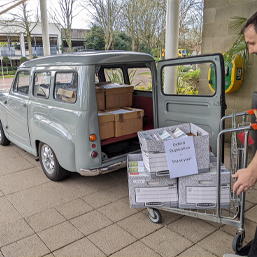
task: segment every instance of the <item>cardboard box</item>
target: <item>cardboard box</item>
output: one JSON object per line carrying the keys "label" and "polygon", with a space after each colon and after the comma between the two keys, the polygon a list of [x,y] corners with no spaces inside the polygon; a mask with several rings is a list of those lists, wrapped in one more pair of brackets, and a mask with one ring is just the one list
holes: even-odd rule
{"label": "cardboard box", "polygon": [[[194,134],[193,138],[195,150],[197,164],[199,173],[209,171],[210,166],[209,147],[209,133],[205,131],[199,127],[191,123],[187,123],[179,125],[161,128],[138,132],[139,142],[140,140],[141,151],[147,154],[152,156],[148,158],[150,166],[148,170],[150,172],[163,171],[161,167],[157,170],[152,168],[151,162],[158,162],[159,154],[162,153],[164,158],[165,153],[164,140],[156,136],[159,132],[160,133],[165,130],[168,132],[172,133],[178,128],[187,134]],[[167,160],[166,159],[165,166],[163,162],[163,165],[166,167]],[[183,137],[179,140],[183,141]],[[144,162],[146,159],[144,157]],[[147,168],[147,162],[146,165]]]}
{"label": "cardboard box", "polygon": [[128,170],[127,168],[128,174],[129,195],[130,201],[130,206],[133,208],[158,207],[177,207],[178,203],[177,183],[177,179],[162,178],[152,179],[149,174],[145,168],[141,166],[130,166],[131,161],[135,165],[135,162],[142,161],[143,159],[141,154],[129,154],[127,158]]}
{"label": "cardboard box", "polygon": [[99,111],[104,110],[105,110],[105,96],[104,89],[100,87],[96,87],[96,91],[97,103],[98,109]]}
{"label": "cardboard box", "polygon": [[113,109],[107,110],[104,112],[109,113],[114,115],[115,127],[115,137],[117,137],[135,133],[143,129],[143,121],[144,111],[145,110],[126,107],[125,107],[121,109]]}
{"label": "cardboard box", "polygon": [[131,107],[132,105],[132,100],[133,96],[134,86],[128,85],[122,85],[115,83],[107,83],[103,84],[99,83],[100,84],[96,84],[105,90],[105,110],[109,109],[125,107]]}
{"label": "cardboard box", "polygon": [[73,89],[67,89],[59,88],[57,91],[57,95],[61,96],[61,98],[63,101],[74,102],[76,101],[76,89],[72,90]]}
{"label": "cardboard box", "polygon": [[[179,198],[179,208],[188,209],[215,209],[217,204],[217,199],[216,201],[217,193],[217,171],[216,167],[212,167],[209,172],[204,173],[200,173],[196,175],[187,176],[178,178],[179,192],[178,190]],[[221,167],[221,177],[220,200],[220,204],[221,208],[230,208],[230,184],[231,174],[223,164]]]}
{"label": "cardboard box", "polygon": [[98,112],[99,124],[100,136],[101,140],[102,140],[114,137],[114,114],[107,113],[103,112],[99,111],[101,112]]}

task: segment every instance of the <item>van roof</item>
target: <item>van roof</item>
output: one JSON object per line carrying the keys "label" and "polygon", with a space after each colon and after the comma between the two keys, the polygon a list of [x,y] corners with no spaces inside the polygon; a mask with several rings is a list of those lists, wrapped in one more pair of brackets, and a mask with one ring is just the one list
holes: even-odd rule
{"label": "van roof", "polygon": [[91,51],[89,52],[79,52],[64,54],[47,56],[38,58],[22,63],[19,67],[22,68],[38,67],[53,66],[69,66],[73,65],[76,66],[85,65],[117,64],[122,63],[137,62],[141,62],[152,61],[155,59],[150,55],[145,53],[129,51]]}

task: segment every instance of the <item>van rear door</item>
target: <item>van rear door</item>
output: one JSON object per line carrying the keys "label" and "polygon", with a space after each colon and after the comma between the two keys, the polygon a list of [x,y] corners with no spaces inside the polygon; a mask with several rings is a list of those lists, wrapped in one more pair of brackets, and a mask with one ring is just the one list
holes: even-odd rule
{"label": "van rear door", "polygon": [[[215,54],[211,55],[206,55],[165,60],[158,63],[157,76],[157,94],[155,98],[155,127],[163,127],[176,125],[191,122],[205,130],[210,134],[210,144],[215,155],[217,152],[217,136],[219,132],[219,124],[220,120],[225,114],[225,80],[224,63],[222,54]],[[212,69],[212,76],[209,75]],[[209,81],[211,78],[213,81]]]}

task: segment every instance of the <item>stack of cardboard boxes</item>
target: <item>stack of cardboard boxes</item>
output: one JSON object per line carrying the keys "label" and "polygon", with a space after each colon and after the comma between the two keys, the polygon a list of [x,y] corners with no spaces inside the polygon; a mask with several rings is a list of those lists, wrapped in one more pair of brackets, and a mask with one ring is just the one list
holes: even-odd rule
{"label": "stack of cardboard boxes", "polygon": [[135,133],[143,129],[143,122],[144,110],[140,109],[131,108],[132,104],[132,99],[133,95],[134,87],[129,85],[122,85],[115,83],[99,83],[96,87],[97,102],[99,113],[98,111],[99,120],[100,134],[101,140],[107,139],[113,137],[118,137],[130,134]]}
{"label": "stack of cardboard boxes", "polygon": [[[185,209],[209,209],[216,208],[217,186],[217,160],[209,150],[209,134],[194,124],[188,123],[175,126],[138,132],[139,139],[142,153],[139,155],[132,154],[128,155],[128,177],[130,201],[131,207],[139,208],[144,207],[177,207]],[[176,134],[178,130],[182,131],[185,136],[193,136],[195,149],[195,153],[198,169],[198,173],[194,175],[183,176],[171,179],[166,157],[164,142],[166,140],[172,140],[173,137],[177,139]],[[221,183],[220,198],[221,208],[229,208],[230,204],[230,181],[231,175],[224,165],[221,165]],[[181,137],[183,137],[180,131]]]}

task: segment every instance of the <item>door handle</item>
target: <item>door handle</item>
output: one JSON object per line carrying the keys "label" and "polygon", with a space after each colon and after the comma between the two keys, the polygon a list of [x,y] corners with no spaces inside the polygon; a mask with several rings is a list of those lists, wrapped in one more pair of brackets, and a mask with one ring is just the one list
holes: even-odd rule
{"label": "door handle", "polygon": [[23,107],[27,107],[27,104],[23,103],[25,104],[22,104]]}
{"label": "door handle", "polygon": [[3,102],[5,103],[4,104],[6,105],[7,104],[7,100]]}

